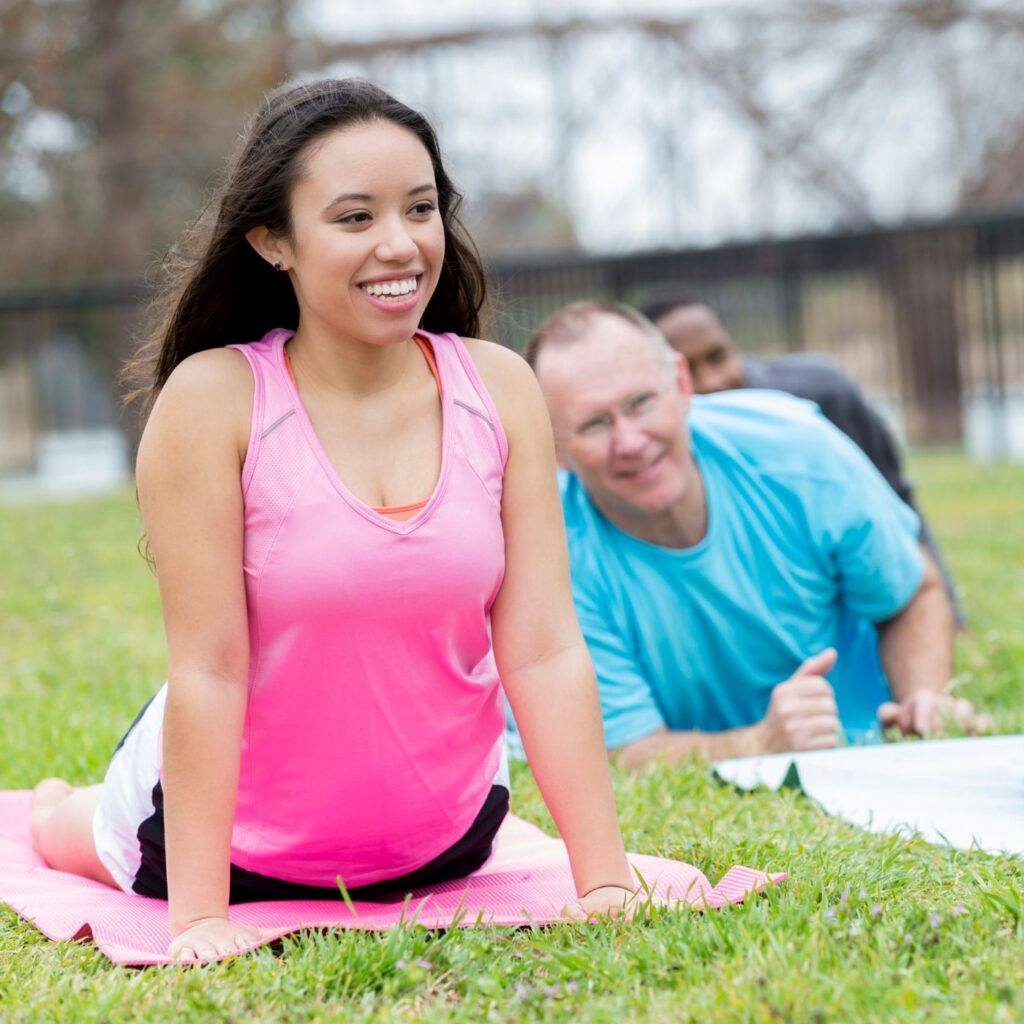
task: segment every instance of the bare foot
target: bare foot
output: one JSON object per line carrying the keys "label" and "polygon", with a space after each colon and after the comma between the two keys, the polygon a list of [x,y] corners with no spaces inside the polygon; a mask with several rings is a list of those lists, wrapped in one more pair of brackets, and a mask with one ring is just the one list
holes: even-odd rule
{"label": "bare foot", "polygon": [[76,791],[65,779],[51,777],[41,781],[34,787],[31,800],[30,823],[33,850],[42,855],[39,840],[40,831],[58,806]]}

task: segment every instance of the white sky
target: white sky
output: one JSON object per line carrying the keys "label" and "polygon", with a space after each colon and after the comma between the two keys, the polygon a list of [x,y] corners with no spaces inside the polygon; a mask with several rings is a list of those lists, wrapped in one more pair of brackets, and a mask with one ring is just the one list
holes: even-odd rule
{"label": "white sky", "polygon": [[[397,33],[408,34],[425,30],[443,29],[453,26],[486,26],[562,19],[574,15],[601,16],[620,16],[626,14],[679,14],[728,5],[707,0],[504,0],[500,3],[485,3],[478,0],[391,0],[371,5],[362,0],[315,0],[316,20],[333,38],[355,40],[373,39]],[[777,4],[779,0],[760,0],[765,5]]]}
{"label": "white sky", "polygon": [[[431,58],[390,58],[371,67],[339,66],[334,72],[366,74],[430,117],[437,127],[450,171],[473,205],[491,192],[537,188],[571,213],[580,241],[593,252],[609,252],[713,244],[722,240],[825,230],[841,219],[840,205],[806,183],[798,165],[768,160],[755,133],[714,84],[665,48],[661,57],[644,62],[650,46],[621,32],[586,35],[573,42],[569,62],[533,38],[449,48]],[[959,33],[928,49],[898,50],[874,73],[858,103],[844,103],[810,121],[814,150],[843,165],[879,221],[891,222],[946,213],[953,207],[967,158],[949,122],[947,95],[953,86],[969,92],[971,69],[983,66],[988,56],[976,35]],[[733,41],[734,23],[718,15],[731,9],[779,11],[787,0],[708,3],[704,0],[510,0],[497,4],[468,0],[307,0],[305,23],[327,38],[358,41],[461,28],[535,24],[578,16],[678,16],[712,11],[693,43],[704,56]],[[786,63],[766,63],[763,103],[787,111],[794,123],[808,122],[807,106],[837,65],[836,52],[799,53]],[[46,185],[34,154],[79,143],[68,126],[40,111],[25,123],[3,172],[7,182],[21,182],[24,193]],[[830,45],[856,47],[859,28],[851,23]],[[997,108],[991,94],[973,97],[979,115]],[[577,124],[571,135],[560,131],[559,111],[568,111]],[[0,99],[15,108],[23,99],[13,86]]]}
{"label": "white sky", "polygon": [[[444,85],[414,72],[416,61],[382,63],[369,74],[404,101],[427,112],[438,127],[454,176],[470,197],[482,186],[511,189],[537,182],[548,192],[557,191],[556,181],[543,176],[560,144],[554,110],[560,100],[579,115],[581,126],[566,157],[570,169],[564,194],[556,196],[571,210],[582,242],[593,251],[610,251],[711,243],[727,238],[827,229],[840,213],[836,204],[811,188],[789,167],[769,173],[755,134],[717,90],[692,72],[671,82],[657,80],[634,59],[630,41],[599,34],[577,48],[571,76],[554,87],[550,53],[516,43],[450,49],[442,58]],[[907,67],[918,79],[901,81],[899,55],[892,62],[892,81],[881,80],[875,109],[860,110],[860,121],[835,116],[815,126],[815,145],[824,153],[846,153],[851,177],[859,183],[876,218],[888,221],[946,213],[955,202],[961,170],[951,150],[939,82],[920,59]],[[501,5],[455,0],[394,0],[377,4],[319,1],[314,5],[321,32],[337,39],[361,40],[447,29],[563,20],[572,15],[683,15],[728,7],[694,0],[611,0],[505,0]],[[832,54],[802,55],[792,70],[769,68],[770,99],[801,115],[801,101],[832,68]],[[651,126],[668,117],[677,119],[675,172],[665,174],[664,135]],[[782,0],[763,0],[760,9],[779,8]],[[942,78],[941,50],[936,73]]]}

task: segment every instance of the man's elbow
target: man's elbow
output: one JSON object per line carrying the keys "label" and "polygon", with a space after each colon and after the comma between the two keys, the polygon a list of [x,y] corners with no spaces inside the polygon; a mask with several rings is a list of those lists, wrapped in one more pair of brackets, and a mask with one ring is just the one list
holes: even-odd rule
{"label": "man's elbow", "polygon": [[922,555],[924,563],[924,572],[917,588],[903,607],[888,618],[877,623],[878,628],[884,631],[885,627],[902,618],[920,605],[943,606],[952,620],[952,606],[940,572],[936,563],[926,551],[922,549]]}
{"label": "man's elbow", "polygon": [[924,545],[919,542],[919,548],[924,564],[924,573],[918,590],[937,588],[945,592],[944,582],[938,565],[934,558]]}

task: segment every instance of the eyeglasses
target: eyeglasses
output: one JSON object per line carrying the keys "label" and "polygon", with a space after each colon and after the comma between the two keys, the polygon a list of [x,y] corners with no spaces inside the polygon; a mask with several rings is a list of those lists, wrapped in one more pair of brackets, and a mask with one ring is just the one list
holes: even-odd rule
{"label": "eyeglasses", "polygon": [[664,395],[668,392],[669,388],[644,391],[628,399],[619,407],[618,412],[608,411],[592,416],[573,430],[570,435],[574,439],[589,444],[603,443],[611,437],[618,417],[637,423],[649,417],[657,410]]}

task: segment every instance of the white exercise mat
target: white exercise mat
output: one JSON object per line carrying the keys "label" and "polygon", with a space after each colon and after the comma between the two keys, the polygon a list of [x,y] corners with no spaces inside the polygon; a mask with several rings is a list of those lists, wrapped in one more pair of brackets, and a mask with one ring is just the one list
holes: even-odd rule
{"label": "white exercise mat", "polygon": [[749,791],[760,784],[776,790],[784,784],[799,787],[828,813],[875,832],[916,832],[929,841],[965,849],[973,845],[986,851],[1024,854],[1024,735],[1015,735],[887,744],[733,759],[715,763],[714,772],[723,780]]}

